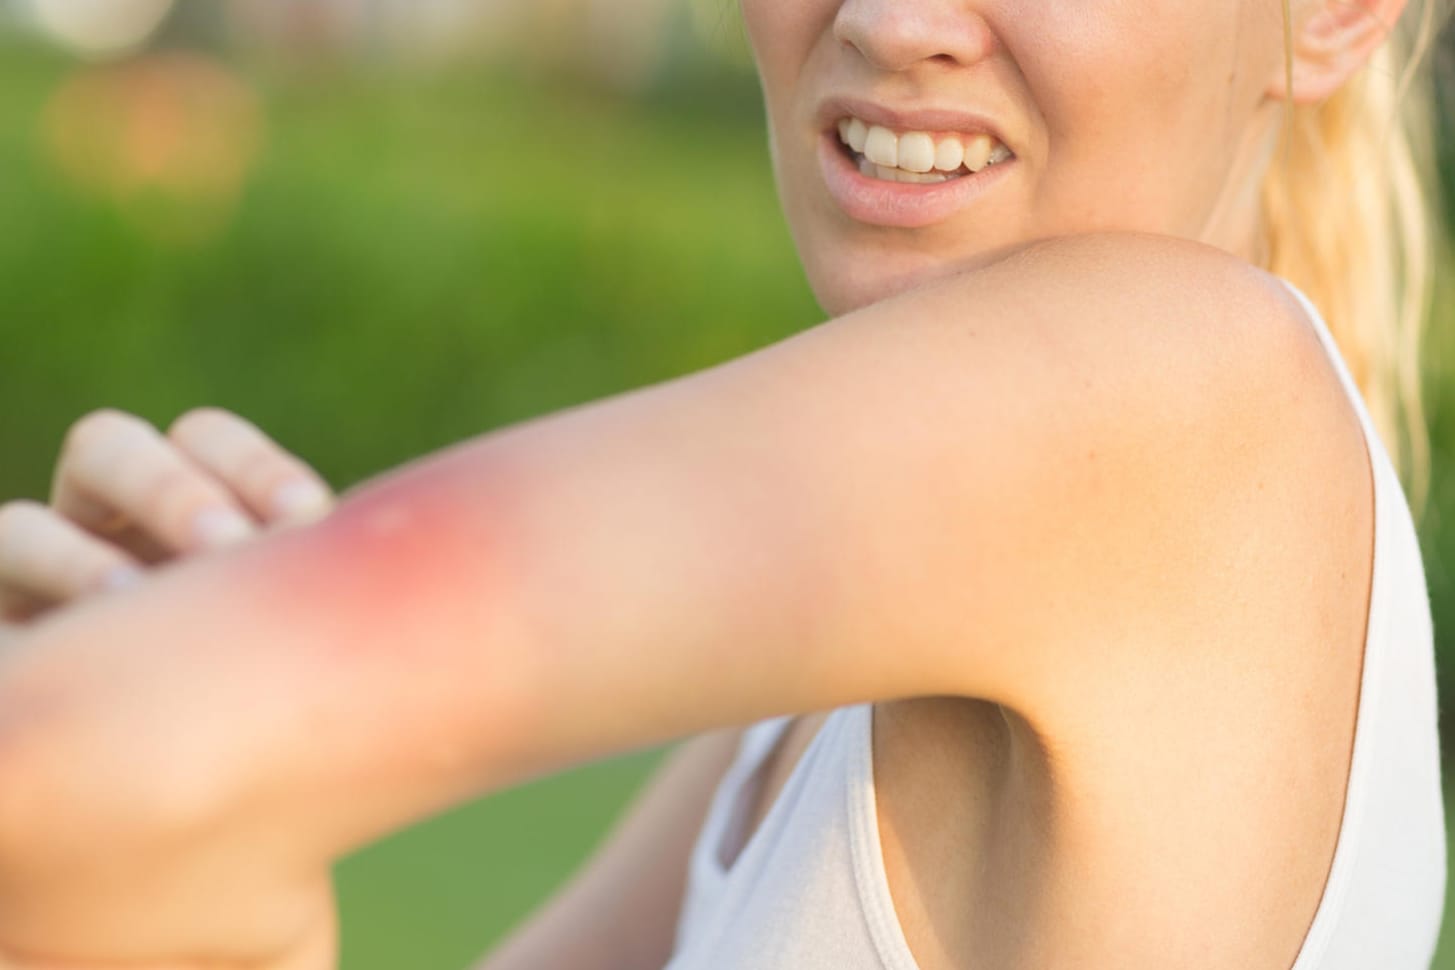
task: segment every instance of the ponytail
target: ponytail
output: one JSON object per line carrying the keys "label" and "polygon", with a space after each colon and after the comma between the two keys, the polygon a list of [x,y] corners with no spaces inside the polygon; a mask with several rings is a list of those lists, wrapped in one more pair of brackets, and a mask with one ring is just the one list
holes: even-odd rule
{"label": "ponytail", "polygon": [[1323,102],[1290,106],[1261,197],[1268,244],[1266,269],[1293,281],[1319,307],[1361,391],[1377,429],[1402,478],[1417,516],[1423,511],[1429,488],[1429,441],[1421,393],[1421,348],[1430,303],[1437,236],[1433,200],[1433,88],[1421,64],[1437,28],[1434,0],[1424,0],[1420,11],[1408,11],[1414,26],[1391,37],[1361,72]]}

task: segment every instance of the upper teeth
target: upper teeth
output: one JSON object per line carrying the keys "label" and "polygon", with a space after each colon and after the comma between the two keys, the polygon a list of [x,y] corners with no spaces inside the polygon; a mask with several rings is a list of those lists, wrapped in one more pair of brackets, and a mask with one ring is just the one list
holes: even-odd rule
{"label": "upper teeth", "polygon": [[878,125],[869,126],[859,118],[851,117],[839,121],[838,130],[841,140],[854,151],[862,154],[876,169],[910,173],[955,172],[964,167],[972,173],[1012,157],[1010,150],[990,135],[982,133],[964,136],[954,134],[935,136],[925,132],[915,131],[897,133]]}

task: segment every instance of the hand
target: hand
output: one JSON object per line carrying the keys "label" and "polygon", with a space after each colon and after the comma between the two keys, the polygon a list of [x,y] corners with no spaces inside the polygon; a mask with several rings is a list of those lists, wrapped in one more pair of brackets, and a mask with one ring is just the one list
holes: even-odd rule
{"label": "hand", "polygon": [[[257,813],[178,812],[168,797],[159,764],[124,754],[128,735],[145,731],[136,708],[160,712],[162,706],[87,654],[71,658],[48,620],[80,618],[56,607],[84,599],[111,585],[129,586],[152,567],[246,540],[266,528],[314,520],[332,510],[333,498],[322,478],[247,421],[226,411],[202,407],[178,418],[165,437],[141,418],[113,410],[96,411],[72,425],[61,452],[50,505],[10,501],[0,510],[0,970],[80,970],[124,966],[131,970],[200,970],[224,965],[242,970],[332,970],[336,962],[336,918],[328,867],[259,837]],[[164,698],[198,690],[176,674],[178,663],[112,636],[85,642],[121,655]],[[133,715],[104,723],[105,748],[87,749],[82,731],[109,711],[100,701],[86,702],[88,689],[133,707]],[[208,720],[167,718],[155,728],[176,739],[198,738],[234,718],[214,709]],[[206,785],[201,773],[191,769],[188,784]],[[44,712],[29,702],[46,697]]]}
{"label": "hand", "polygon": [[[285,821],[253,800],[212,796],[254,761],[238,751],[261,734],[264,748],[278,745],[240,703],[208,704],[211,693],[196,667],[226,670],[226,658],[208,658],[179,674],[176,661],[129,640],[90,636],[77,640],[56,633],[98,608],[128,607],[131,595],[95,598],[27,625],[0,625],[0,970],[336,970],[339,933],[330,860],[305,851]],[[228,680],[238,696],[279,689],[278,677],[259,684],[235,675]],[[137,597],[166,584],[165,580],[143,586]]]}
{"label": "hand", "polygon": [[147,567],[247,539],[264,527],[309,521],[329,513],[335,500],[321,476],[242,417],[215,407],[190,410],[175,421],[165,436],[143,419],[114,409],[100,409],[78,420],[68,431],[58,463],[49,506],[22,500],[0,505],[0,623],[28,621],[59,605],[102,590],[135,583]]}

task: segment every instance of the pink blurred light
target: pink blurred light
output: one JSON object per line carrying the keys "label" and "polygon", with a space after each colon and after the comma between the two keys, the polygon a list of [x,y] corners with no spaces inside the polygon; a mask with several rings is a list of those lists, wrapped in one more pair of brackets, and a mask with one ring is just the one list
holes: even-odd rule
{"label": "pink blurred light", "polygon": [[63,83],[47,104],[42,121],[48,151],[63,173],[80,188],[113,200],[145,228],[175,239],[209,238],[227,224],[258,155],[264,134],[262,108],[248,85],[217,61],[192,53],[173,52],[153,55],[126,63],[82,70]]}

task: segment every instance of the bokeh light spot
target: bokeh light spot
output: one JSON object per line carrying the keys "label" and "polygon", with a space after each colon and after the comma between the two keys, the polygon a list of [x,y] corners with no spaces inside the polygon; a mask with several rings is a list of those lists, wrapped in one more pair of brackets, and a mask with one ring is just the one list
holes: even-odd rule
{"label": "bokeh light spot", "polygon": [[58,42],[84,55],[108,55],[133,49],[141,45],[156,31],[172,8],[174,0],[29,0],[37,23]]}
{"label": "bokeh light spot", "polygon": [[258,154],[263,136],[262,109],[250,87],[221,63],[196,53],[170,52],[118,64],[85,68],[66,80],[52,96],[43,115],[45,144],[54,163],[78,187],[116,202],[131,219],[154,234],[179,241],[196,241],[213,236],[227,225]]}

